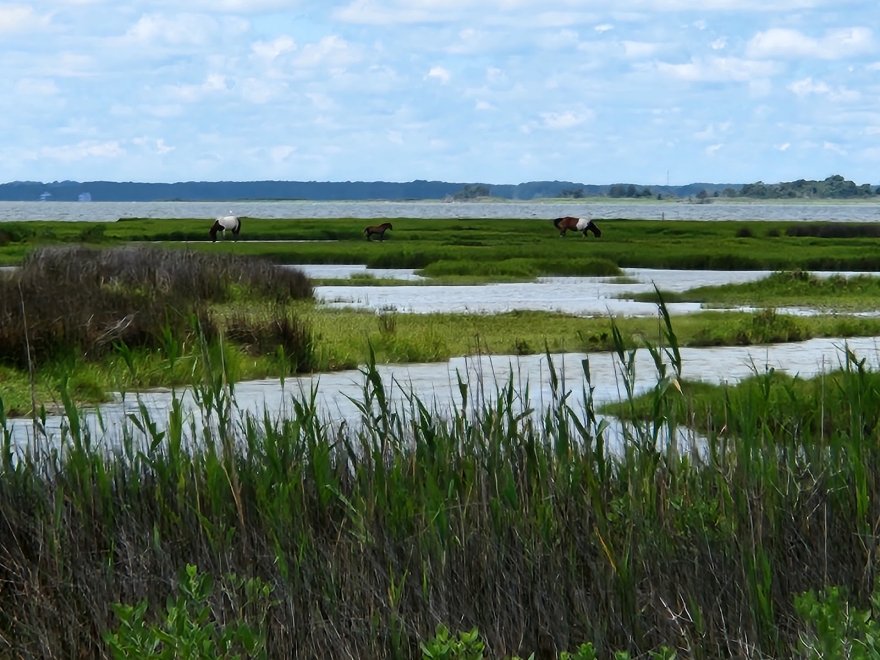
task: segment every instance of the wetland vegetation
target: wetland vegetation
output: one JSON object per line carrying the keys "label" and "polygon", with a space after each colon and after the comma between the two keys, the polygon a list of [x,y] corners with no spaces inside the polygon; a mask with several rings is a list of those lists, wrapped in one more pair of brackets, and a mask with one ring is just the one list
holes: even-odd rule
{"label": "wetland vegetation", "polygon": [[[604,658],[620,650],[637,657],[820,657],[829,649],[874,649],[878,624],[876,520],[880,519],[879,382],[862,357],[847,353],[844,368],[809,381],[764,372],[735,387],[690,383],[681,372],[680,346],[764,343],[820,336],[880,335],[880,320],[836,313],[802,319],[778,314],[772,306],[822,300],[823,286],[807,269],[879,270],[869,230],[792,235],[786,223],[704,223],[601,220],[603,239],[560,238],[549,221],[394,221],[394,231],[383,244],[363,241],[361,221],[245,221],[240,241],[209,242],[205,220],[105,223],[2,223],[0,259],[22,268],[0,277],[0,656],[137,657],[147,648],[166,654],[192,640],[213,644],[216,657],[425,657],[443,630],[478,631],[488,657],[549,657],[590,644]],[[363,263],[377,267],[407,267],[463,279],[524,278],[641,266],[756,268],[783,271],[751,289],[730,287],[699,293],[722,303],[724,295],[769,308],[755,313],[709,312],[671,319],[658,298],[658,319],[608,319],[522,312],[493,316],[415,315],[322,309],[311,300],[313,284],[296,269],[277,269],[271,263]],[[471,352],[516,353],[612,350],[620,363],[622,402],[606,409],[574,410],[551,368],[552,400],[544,411],[526,410],[512,381],[476,402],[461,380],[459,406],[443,412],[416,398],[392,407],[376,370],[376,362],[437,360]],[[239,379],[351,367],[363,369],[360,425],[324,424],[313,394],[296,399],[290,418],[236,414],[234,385]],[[192,386],[205,424],[186,416],[177,398],[166,421],[132,413],[133,432],[107,446],[78,423],[77,402],[100,399],[110,389],[128,390],[169,383]],[[57,446],[36,442],[22,453],[12,442],[7,416],[54,402],[69,419]],[[872,278],[847,283],[828,279],[828,311],[870,306]],[[655,358],[656,386],[636,397],[633,350],[644,345]],[[690,448],[668,441],[683,426],[700,430],[702,445]],[[624,420],[621,451],[610,452],[607,414]],[[591,385],[588,360],[581,385],[588,403]]]}

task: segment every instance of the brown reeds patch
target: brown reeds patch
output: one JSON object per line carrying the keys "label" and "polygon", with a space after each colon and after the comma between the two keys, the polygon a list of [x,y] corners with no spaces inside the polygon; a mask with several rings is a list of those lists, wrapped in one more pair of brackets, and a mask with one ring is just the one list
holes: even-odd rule
{"label": "brown reeds patch", "polygon": [[194,319],[203,319],[202,327],[210,327],[206,317],[208,304],[228,300],[235,286],[241,287],[255,296],[280,301],[311,298],[312,284],[301,271],[280,268],[260,259],[141,247],[95,250],[82,247],[51,247],[34,251],[11,277],[0,278],[0,361],[21,368],[29,364],[25,346],[30,345],[33,358],[40,361],[72,352],[94,358],[105,354],[117,341],[132,347],[156,347],[169,330],[177,336],[186,335],[195,326]]}

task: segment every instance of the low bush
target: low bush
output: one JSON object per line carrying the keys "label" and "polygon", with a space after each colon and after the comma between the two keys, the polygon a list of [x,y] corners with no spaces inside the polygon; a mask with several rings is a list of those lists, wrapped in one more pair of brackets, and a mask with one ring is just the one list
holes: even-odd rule
{"label": "low bush", "polygon": [[109,352],[114,344],[123,343],[132,347],[158,348],[169,332],[176,337],[190,336],[194,327],[213,328],[208,309],[210,304],[230,300],[239,290],[248,295],[280,301],[311,298],[313,293],[310,281],[300,270],[279,268],[261,259],[206,254],[187,251],[144,248],[123,248],[100,250],[76,248],[43,248],[32,253],[11,277],[0,278],[0,361],[24,369],[35,360],[41,362],[71,353],[96,358]]}

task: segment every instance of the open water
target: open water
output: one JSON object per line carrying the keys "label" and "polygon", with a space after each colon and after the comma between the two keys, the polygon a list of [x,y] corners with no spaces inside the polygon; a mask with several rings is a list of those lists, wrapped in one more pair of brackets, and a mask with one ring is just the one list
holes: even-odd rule
{"label": "open water", "polygon": [[211,218],[230,213],[246,217],[303,219],[310,218],[472,218],[553,218],[568,215],[602,218],[625,218],[659,220],[757,220],[880,222],[880,202],[868,201],[835,202],[825,201],[798,202],[780,201],[765,202],[718,200],[707,203],[684,201],[610,201],[606,198],[590,198],[585,200],[461,202],[419,201],[332,201],[146,202],[0,202],[0,221],[21,220],[114,221],[122,218]]}

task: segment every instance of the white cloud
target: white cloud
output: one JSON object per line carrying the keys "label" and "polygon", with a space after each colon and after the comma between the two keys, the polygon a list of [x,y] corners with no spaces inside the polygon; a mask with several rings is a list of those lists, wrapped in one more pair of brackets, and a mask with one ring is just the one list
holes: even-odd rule
{"label": "white cloud", "polygon": [[726,122],[714,123],[707,126],[702,130],[695,133],[694,135],[698,140],[705,141],[716,140],[720,135],[729,133],[732,127],[732,123],[728,121]]}
{"label": "white cloud", "polygon": [[136,137],[132,139],[132,144],[152,153],[159,155],[164,155],[175,150],[175,148],[167,144],[163,138]]}
{"label": "white cloud", "polygon": [[445,68],[441,66],[432,66],[429,70],[425,77],[428,79],[433,79],[437,80],[443,84],[448,84],[451,79],[451,73]]}
{"label": "white cloud", "polygon": [[[722,180],[777,180],[797,164],[835,172],[845,160],[853,170],[841,173],[855,180],[876,179],[877,163],[866,159],[866,146],[880,131],[880,111],[874,112],[880,56],[873,16],[864,0],[704,0],[697,9],[689,0],[633,0],[616,4],[591,0],[346,0],[328,3],[300,0],[134,0],[56,0],[34,3],[0,0],[0,59],[10,92],[0,99],[0,117],[5,117],[4,153],[46,155],[28,160],[0,158],[0,172],[15,178],[113,178],[121,175],[184,180],[194,177],[243,178],[434,178],[497,181],[605,176],[634,182],[655,177],[658,162],[675,153],[677,178],[699,180],[716,172]],[[811,156],[792,162],[792,152]]]}
{"label": "white cloud", "polygon": [[209,73],[201,83],[195,84],[183,84],[171,86],[169,89],[171,96],[176,100],[183,103],[196,103],[201,101],[208,97],[224,93],[230,90],[231,86],[229,82],[224,75],[217,73]]}
{"label": "white cloud", "polygon": [[19,97],[34,96],[53,96],[59,93],[58,85],[53,80],[47,79],[41,79],[26,78],[18,80],[13,87],[15,92]]}
{"label": "white cloud", "polygon": [[296,147],[291,145],[276,145],[269,150],[270,159],[275,163],[287,163],[297,151]]}
{"label": "white cloud", "polygon": [[714,57],[706,59],[693,59],[689,62],[677,64],[662,62],[658,62],[653,65],[657,72],[670,77],[689,82],[751,82],[757,78],[771,76],[779,71],[780,67],[774,63],[736,58],[725,58]]}
{"label": "white cloud", "polygon": [[840,87],[833,87],[823,81],[814,81],[811,76],[789,84],[787,87],[792,93],[799,97],[816,96],[823,96],[835,101],[850,102],[859,100],[862,96],[858,91],[850,90]]}
{"label": "white cloud", "polygon": [[749,41],[746,51],[749,57],[758,58],[800,59],[805,58],[835,60],[869,52],[876,48],[871,29],[863,27],[852,27],[827,31],[821,38],[815,38],[808,36],[797,30],[784,28],[774,28],[757,34]]}
{"label": "white cloud", "polygon": [[9,4],[7,5],[0,5],[0,34],[10,35],[16,33],[30,33],[46,28],[50,23],[50,16],[37,14],[30,5],[18,4]]}
{"label": "white cloud", "polygon": [[311,70],[320,69],[331,70],[344,68],[358,62],[361,58],[355,49],[344,39],[336,35],[328,35],[315,42],[306,44],[299,50],[292,64],[297,68]]}
{"label": "white cloud", "polygon": [[547,112],[541,113],[542,125],[546,128],[554,130],[563,130],[572,128],[582,124],[588,121],[593,117],[591,111],[582,111],[578,112],[569,110],[558,112]]}
{"label": "white cloud", "polygon": [[622,45],[624,56],[629,59],[645,59],[656,54],[660,49],[660,45],[655,43],[631,41],[624,40]]}
{"label": "white cloud", "polygon": [[104,159],[114,159],[125,155],[125,151],[117,140],[111,140],[102,142],[92,141],[83,141],[76,144],[47,147],[40,149],[39,157],[66,162],[74,162],[93,158]]}
{"label": "white cloud", "polygon": [[289,35],[283,35],[268,41],[258,41],[253,43],[251,48],[255,55],[259,58],[270,62],[285,54],[292,52],[297,48],[296,43]]}

